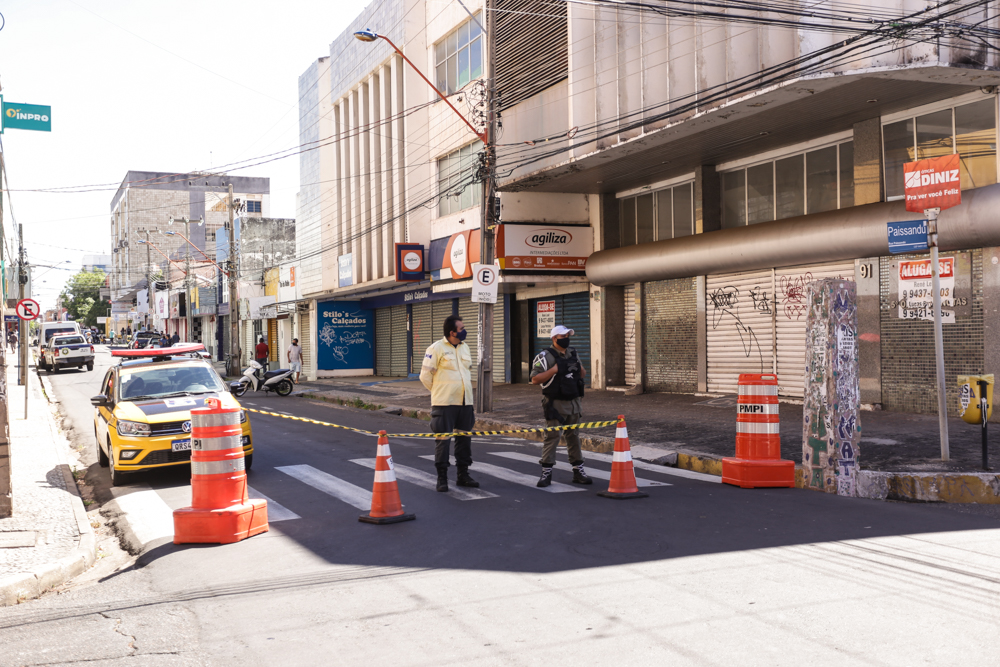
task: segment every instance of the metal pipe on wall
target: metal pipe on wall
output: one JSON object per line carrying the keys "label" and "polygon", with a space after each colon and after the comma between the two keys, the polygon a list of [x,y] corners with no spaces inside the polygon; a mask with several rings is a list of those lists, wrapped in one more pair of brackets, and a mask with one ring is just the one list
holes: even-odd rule
{"label": "metal pipe on wall", "polygon": [[[889,255],[886,222],[919,219],[919,215],[906,211],[902,200],[854,207],[754,225],[596,252],[589,257],[586,269],[588,280],[595,285],[605,286],[789,266]],[[1000,245],[1000,184],[963,192],[963,204],[941,212],[938,222],[940,251],[950,251]]]}

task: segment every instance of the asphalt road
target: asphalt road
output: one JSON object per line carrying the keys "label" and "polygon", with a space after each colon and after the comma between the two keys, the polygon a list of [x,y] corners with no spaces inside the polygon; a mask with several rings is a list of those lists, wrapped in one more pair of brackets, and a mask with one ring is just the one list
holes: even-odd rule
{"label": "asphalt road", "polygon": [[[187,470],[139,475],[120,493],[96,485],[98,502],[123,509],[134,528],[126,538],[144,544],[141,556],[93,585],[0,611],[0,665],[80,664],[233,665],[655,664],[688,665],[844,665],[988,664],[999,654],[998,617],[1000,524],[994,518],[937,507],[845,499],[799,490],[743,490],[662,470],[640,469],[649,498],[622,502],[598,497],[605,480],[589,488],[571,486],[569,470],[557,471],[555,492],[536,489],[538,446],[514,439],[486,438],[473,443],[473,475],[483,484],[479,494],[438,493],[422,485],[433,473],[431,441],[399,438],[390,441],[403,503],[417,520],[383,527],[358,523],[365,494],[372,487],[375,438],[272,416],[252,415],[256,452],[249,482],[257,494],[270,498],[271,531],[227,546],[174,546],[164,531],[173,510],[190,499]],[[258,395],[245,396],[244,405],[368,429],[410,432],[427,430],[425,422],[300,399]],[[64,372],[49,378],[78,442],[87,438],[89,402],[109,360],[103,352],[93,373]],[[608,473],[611,464],[591,456],[591,471]],[[96,484],[108,471],[90,466],[86,478]]]}

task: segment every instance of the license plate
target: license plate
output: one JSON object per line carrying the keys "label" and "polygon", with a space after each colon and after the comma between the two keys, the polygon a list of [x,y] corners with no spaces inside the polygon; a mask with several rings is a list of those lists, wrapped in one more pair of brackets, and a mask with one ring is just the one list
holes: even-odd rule
{"label": "license plate", "polygon": [[184,439],[182,440],[176,440],[172,441],[171,445],[174,452],[181,451],[187,451],[191,450],[191,439]]}

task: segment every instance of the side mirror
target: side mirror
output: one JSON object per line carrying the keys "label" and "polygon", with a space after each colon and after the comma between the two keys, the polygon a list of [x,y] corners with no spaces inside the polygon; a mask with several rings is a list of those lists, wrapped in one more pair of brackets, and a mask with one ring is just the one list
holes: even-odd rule
{"label": "side mirror", "polygon": [[237,381],[238,382],[231,382],[229,386],[230,391],[233,391],[238,389],[241,387],[242,383]]}
{"label": "side mirror", "polygon": [[108,406],[108,400],[106,395],[101,395],[93,396],[90,400],[92,404],[96,407]]}

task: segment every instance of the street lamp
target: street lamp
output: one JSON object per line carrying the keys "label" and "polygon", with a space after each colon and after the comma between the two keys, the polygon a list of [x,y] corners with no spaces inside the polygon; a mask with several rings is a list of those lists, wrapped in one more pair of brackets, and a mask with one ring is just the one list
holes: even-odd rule
{"label": "street lamp", "polygon": [[[484,166],[487,175],[482,181],[481,214],[481,238],[480,263],[491,264],[494,256],[493,228],[488,222],[493,210],[492,201],[493,195],[490,188],[490,174],[495,163],[493,146],[491,142],[495,120],[493,108],[493,83],[494,79],[492,30],[486,29],[487,53],[487,127],[482,131],[477,130],[451,103],[447,98],[406,56],[388,37],[368,28],[354,32],[354,36],[360,41],[370,43],[382,38],[420,76],[484,144],[485,154]],[[479,412],[492,412],[493,303],[480,302],[477,325],[478,341],[477,384],[475,398],[475,409]],[[490,0],[486,0],[487,17],[492,9]],[[493,20],[488,18],[487,29],[491,26]]]}

